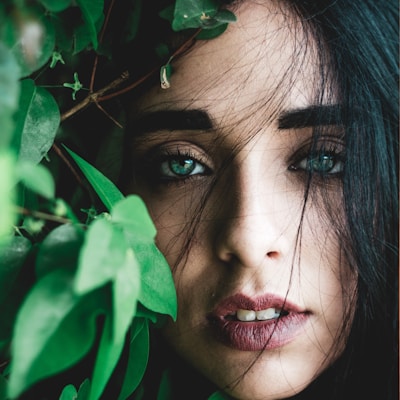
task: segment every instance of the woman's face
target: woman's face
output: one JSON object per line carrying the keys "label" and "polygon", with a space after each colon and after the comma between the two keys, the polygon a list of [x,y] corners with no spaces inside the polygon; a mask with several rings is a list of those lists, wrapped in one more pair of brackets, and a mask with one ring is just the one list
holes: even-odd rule
{"label": "woman's face", "polygon": [[[339,337],[344,319],[354,292],[354,280],[343,260],[338,239],[326,212],[328,206],[340,216],[340,174],[343,167],[340,154],[344,151],[340,129],[330,123],[329,127],[315,120],[320,74],[317,54],[295,17],[270,2],[262,4],[247,2],[235,12],[239,20],[217,39],[197,43],[190,52],[174,63],[170,89],[153,88],[135,108],[132,154],[135,172],[127,191],[141,194],[158,228],[157,243],[173,269],[178,295],[178,317],[176,322],[168,322],[163,332],[170,345],[186,360],[214,383],[237,399],[282,399],[301,391],[335,359],[343,348],[343,338]],[[312,129],[318,124],[322,134],[317,143],[312,145]],[[333,101],[324,100],[324,115],[331,115],[335,105]],[[312,172],[311,189],[305,204],[304,195],[310,171]],[[331,92],[321,96],[328,99]]]}

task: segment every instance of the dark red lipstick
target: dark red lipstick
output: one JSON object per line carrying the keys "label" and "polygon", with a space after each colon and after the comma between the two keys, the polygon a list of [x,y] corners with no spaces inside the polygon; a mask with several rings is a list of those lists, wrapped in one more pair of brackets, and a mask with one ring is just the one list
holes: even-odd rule
{"label": "dark red lipstick", "polygon": [[[245,351],[259,351],[265,349],[274,349],[284,345],[295,339],[304,326],[309,317],[310,313],[298,306],[278,296],[268,294],[263,296],[252,299],[241,294],[237,294],[226,299],[219,303],[212,313],[208,317],[210,325],[214,332],[217,339],[226,345],[235,349]],[[270,319],[264,320],[242,321],[237,318],[237,310],[246,310],[253,311],[261,315],[261,310],[276,309],[276,316]]]}

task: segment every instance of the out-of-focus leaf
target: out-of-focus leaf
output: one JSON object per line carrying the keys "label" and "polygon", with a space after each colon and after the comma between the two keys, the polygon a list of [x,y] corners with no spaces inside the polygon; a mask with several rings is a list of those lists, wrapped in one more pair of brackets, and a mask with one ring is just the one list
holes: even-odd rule
{"label": "out-of-focus leaf", "polygon": [[14,175],[15,162],[16,162],[14,154],[10,151],[0,150],[0,240],[2,240],[6,237],[11,237],[14,222],[15,224],[16,216],[13,206],[15,194],[14,187],[15,182]]}
{"label": "out-of-focus leaf", "polygon": [[14,189],[15,181],[14,171],[15,165],[15,156],[9,147],[13,140],[14,122],[13,116],[17,108],[20,93],[19,72],[19,67],[15,58],[11,51],[6,48],[1,42],[0,44],[0,124],[1,128],[0,141],[0,238],[11,235],[12,231],[12,226],[15,222],[16,216],[13,210],[13,205],[15,193]]}
{"label": "out-of-focus leaf", "polygon": [[4,376],[0,374],[0,400],[7,400],[7,381]]}
{"label": "out-of-focus leaf", "polygon": [[110,281],[113,286],[113,334],[115,342],[120,342],[125,335],[136,310],[136,305],[140,290],[140,268],[133,252],[126,240],[123,232],[120,227],[114,225],[106,219],[97,219],[90,226],[79,259],[79,264],[75,284],[75,289],[77,293],[82,294],[94,289]]}
{"label": "out-of-focus leaf", "polygon": [[125,400],[137,388],[143,377],[147,365],[149,353],[149,336],[148,321],[141,318],[134,318],[131,328],[130,336],[129,355],[128,364],[121,390],[118,400]]}
{"label": "out-of-focus leaf", "polygon": [[142,7],[142,0],[133,0],[133,6],[131,11],[130,12],[130,16],[131,16],[127,24],[128,32],[125,38],[126,41],[130,41],[134,39],[136,35],[139,25]]}
{"label": "out-of-focus leaf", "polygon": [[12,359],[9,386],[9,396],[13,398],[18,396],[35,382],[64,370],[77,362],[86,354],[93,344],[95,338],[96,328],[95,320],[98,315],[107,311],[108,305],[107,296],[101,291],[92,292],[83,297],[76,295],[72,287],[73,276],[68,271],[56,270],[39,280],[27,297],[18,314],[12,345]]}
{"label": "out-of-focus leaf", "polygon": [[79,263],[74,286],[76,292],[80,294],[86,293],[99,287],[112,280],[115,276],[117,272],[117,268],[124,263],[127,246],[123,233],[120,229],[115,229],[109,221],[102,218],[98,218],[89,226],[79,258]]}
{"label": "out-of-focus leaf", "polygon": [[98,170],[71,150],[64,146],[67,151],[82,171],[86,178],[92,186],[99,197],[108,210],[110,211],[111,209],[116,203],[124,198],[123,194],[119,190],[111,181]]}
{"label": "out-of-focus leaf", "polygon": [[32,247],[31,243],[26,237],[16,236],[9,241],[8,240],[0,244],[0,305],[5,301],[13,287],[14,282],[18,275]]}
{"label": "out-of-focus leaf", "polygon": [[134,315],[136,310],[136,307],[141,285],[140,272],[138,263],[131,248],[127,248],[125,255],[125,259],[123,264],[117,267],[117,272],[113,284],[113,333],[115,341],[119,341],[124,337]]}
{"label": "out-of-focus leaf", "polygon": [[55,47],[55,32],[52,24],[42,12],[33,9],[26,10],[16,13],[13,19],[7,17],[4,29],[8,34],[4,36],[5,43],[12,51],[20,67],[20,77],[26,77],[43,66],[50,58]]}
{"label": "out-of-focus leaf", "polygon": [[71,0],[40,0],[44,7],[51,12],[60,12],[64,10],[70,6],[71,4]]}
{"label": "out-of-focus leaf", "polygon": [[35,249],[29,240],[23,237],[15,236],[6,241],[2,242],[0,253],[0,309],[0,359],[3,357],[9,357],[9,345],[11,340],[14,323],[20,306],[30,288],[34,282],[34,276],[30,262],[30,258],[34,253]]}
{"label": "out-of-focus leaf", "polygon": [[224,393],[220,391],[216,391],[218,392],[214,392],[207,400],[234,400],[231,397]]}
{"label": "out-of-focus leaf", "polygon": [[91,40],[95,49],[98,47],[97,30],[96,24],[102,14],[104,5],[104,0],[76,0],[76,2],[80,8],[82,12],[83,18],[88,29],[90,33]]}
{"label": "out-of-focus leaf", "polygon": [[[8,146],[11,141],[14,127],[13,115],[17,108],[20,90],[19,75],[19,67],[11,51],[6,48],[3,43],[0,42],[0,124],[1,128],[0,143],[0,149]],[[4,193],[1,190],[0,193]]]}
{"label": "out-of-focus leaf", "polygon": [[135,195],[130,195],[117,203],[113,208],[111,214],[113,222],[122,226],[126,230],[136,236],[138,241],[153,242],[156,234],[156,229],[150,217],[146,206],[141,198]]}
{"label": "out-of-focus leaf", "polygon": [[20,161],[16,167],[16,178],[22,182],[25,186],[34,192],[48,199],[53,199],[55,195],[55,185],[53,177],[48,169],[44,166],[40,164],[36,164],[26,161]]}
{"label": "out-of-focus leaf", "polygon": [[70,224],[64,224],[52,230],[44,239],[40,246],[36,259],[36,275],[39,279],[48,273],[58,269],[68,270],[72,272],[76,270],[78,261],[79,253],[84,240],[84,231],[78,226]]}
{"label": "out-of-focus leaf", "polygon": [[35,163],[39,163],[47,153],[53,143],[58,128],[60,123],[60,114],[58,106],[52,95],[44,88],[35,87],[33,80],[24,80],[22,85],[21,102],[21,107],[16,116],[17,119],[16,134],[21,137],[21,145],[19,153],[19,159]]}

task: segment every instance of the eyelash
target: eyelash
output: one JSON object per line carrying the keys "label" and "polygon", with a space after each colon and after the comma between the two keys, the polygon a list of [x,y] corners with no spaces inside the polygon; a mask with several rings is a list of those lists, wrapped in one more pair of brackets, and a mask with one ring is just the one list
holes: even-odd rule
{"label": "eyelash", "polygon": [[[142,173],[155,183],[164,184],[183,184],[192,179],[211,175],[214,171],[208,166],[209,162],[197,152],[193,152],[190,148],[165,149],[158,147],[146,158],[147,162],[140,168]],[[343,171],[344,163],[344,147],[342,143],[335,140],[329,143],[324,139],[324,143],[311,146],[306,144],[294,153],[289,164],[288,171],[295,173],[312,174],[322,178],[340,178]]]}
{"label": "eyelash", "polygon": [[317,176],[329,178],[338,178],[342,176],[344,165],[344,152],[342,143],[333,142],[328,145],[324,144],[319,144],[312,146],[316,148],[310,150],[309,146],[302,148],[296,152],[288,169],[293,172],[301,172],[309,174],[316,174]]}
{"label": "eyelash", "polygon": [[[178,149],[175,151],[164,151],[163,154],[158,154],[152,157],[149,163],[151,167],[149,173],[153,180],[163,183],[174,183],[172,182],[182,183],[187,180],[195,178],[199,176],[209,176],[212,172],[211,168],[197,155],[193,154],[190,150],[182,150]],[[181,169],[181,175],[179,169]]]}

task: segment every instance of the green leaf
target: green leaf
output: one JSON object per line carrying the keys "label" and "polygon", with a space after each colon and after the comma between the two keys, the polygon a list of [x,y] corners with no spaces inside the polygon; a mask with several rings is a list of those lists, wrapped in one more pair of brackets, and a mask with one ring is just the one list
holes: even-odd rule
{"label": "green leaf", "polygon": [[214,392],[207,400],[234,400],[231,397],[224,393],[220,391],[216,391],[218,392]]}
{"label": "green leaf", "polygon": [[23,134],[25,122],[34,97],[36,93],[36,87],[34,81],[30,79],[25,79],[21,81],[20,95],[18,107],[18,111],[15,116],[15,127],[12,144],[13,147],[17,153],[20,151],[22,135]]}
{"label": "green leaf", "polygon": [[90,34],[91,40],[95,49],[98,47],[97,31],[96,24],[99,19],[102,15],[104,4],[104,0],[76,0],[77,5],[80,7],[85,23],[89,30]]}
{"label": "green leaf", "polygon": [[77,294],[83,294],[95,289],[105,284],[110,281],[116,276],[118,267],[124,264],[126,253],[128,247],[125,238],[121,229],[115,229],[111,222],[102,218],[98,218],[90,225],[86,234],[85,240],[79,256],[78,270],[76,274],[74,287]]}
{"label": "green leaf", "polygon": [[93,375],[89,400],[98,400],[104,389],[118,361],[124,346],[125,338],[123,337],[116,341],[113,337],[110,318],[107,317],[100,342],[95,365],[95,369]]}
{"label": "green leaf", "polygon": [[149,334],[148,321],[141,318],[134,318],[131,328],[130,337],[129,355],[128,364],[121,390],[118,400],[125,400],[139,385],[143,377],[147,365],[149,353]]}
{"label": "green leaf", "polygon": [[87,400],[89,399],[90,387],[90,382],[88,379],[84,379],[86,380],[80,385],[78,393],[74,385],[70,384],[64,387],[64,388],[59,399],[60,400]]}
{"label": "green leaf", "polygon": [[9,296],[11,290],[13,290],[13,285],[32,247],[31,243],[26,237],[16,236],[10,240],[0,244],[0,304],[2,304]]}
{"label": "green leaf", "polygon": [[98,170],[71,150],[64,146],[64,147],[82,171],[86,178],[92,186],[99,197],[108,210],[110,211],[113,206],[119,201],[125,197],[123,195],[113,183]]}
{"label": "green leaf", "polygon": [[123,264],[116,267],[117,272],[113,284],[113,330],[114,340],[118,342],[124,337],[134,315],[140,290],[140,271],[139,266],[131,248],[126,248],[125,259]]}
{"label": "green leaf", "polygon": [[113,222],[122,226],[124,230],[136,237],[141,241],[143,240],[147,242],[153,242],[156,234],[156,229],[151,218],[150,217],[146,205],[140,197],[135,195],[130,195],[117,203],[113,208],[111,214]]}
{"label": "green leaf", "polygon": [[16,116],[17,120],[16,133],[21,139],[21,145],[19,153],[19,160],[29,161],[33,163],[39,163],[47,153],[53,143],[58,128],[60,123],[60,114],[58,106],[52,95],[48,91],[43,88],[35,87],[33,80],[24,80],[22,83],[21,106]]}
{"label": "green leaf", "polygon": [[142,0],[133,0],[132,8],[133,9],[129,11],[130,18],[128,19],[127,28],[127,34],[125,35],[125,39],[127,42],[133,40],[136,36],[138,29],[140,21],[141,14],[142,8]]}
{"label": "green leaf", "polygon": [[171,383],[170,371],[168,369],[163,371],[161,378],[159,389],[157,395],[157,400],[173,400],[172,384]]}
{"label": "green leaf", "polygon": [[218,11],[218,1],[214,0],[176,0],[174,14],[174,19],[172,22],[172,28],[177,31],[190,28],[194,28],[203,27],[204,23],[214,16]]}
{"label": "green leaf", "polygon": [[139,302],[137,306],[135,317],[138,317],[147,319],[155,324],[156,323],[157,323],[160,316],[159,314],[155,312],[150,310],[145,307]]}
{"label": "green leaf", "polygon": [[41,3],[48,11],[53,12],[60,12],[68,8],[71,4],[71,0],[40,0]]}
{"label": "green leaf", "polygon": [[177,309],[176,291],[171,271],[164,257],[155,244],[132,244],[136,258],[139,262],[141,269],[141,291],[139,296],[139,300],[144,306],[150,310],[158,313],[170,315],[175,321]]}
{"label": "green leaf", "polygon": [[47,63],[51,56],[55,46],[55,32],[52,24],[41,10],[34,10],[32,7],[28,12],[26,8],[18,13],[16,13],[14,19],[7,17],[4,28],[7,33],[5,36],[5,43],[12,51],[20,67],[20,77],[25,77],[36,71]]}
{"label": "green leaf", "polygon": [[[0,41],[0,125],[2,129],[0,137],[0,149],[8,146],[11,141],[14,126],[13,115],[17,108],[20,90],[19,75],[19,67],[12,53]],[[1,190],[0,193],[4,193]]]}
{"label": "green leaf", "polygon": [[7,400],[7,381],[4,376],[0,374],[0,400]]}
{"label": "green leaf", "polygon": [[106,219],[97,219],[90,226],[79,259],[79,264],[75,282],[75,289],[77,293],[82,294],[94,289],[111,281],[113,285],[113,334],[115,342],[120,342],[125,335],[135,312],[140,289],[140,271],[138,263],[131,248],[129,246],[121,229]]}
{"label": "green leaf", "polygon": [[56,269],[61,269],[73,272],[76,270],[78,262],[79,253],[84,240],[84,232],[82,228],[76,225],[68,224],[64,224],[52,230],[44,239],[40,245],[36,259],[36,275],[39,279],[48,273],[53,271]]}
{"label": "green leaf", "polygon": [[9,345],[11,338],[14,324],[19,308],[29,289],[35,280],[28,262],[30,257],[34,250],[29,240],[20,236],[15,236],[2,243],[0,253],[0,343],[0,359],[3,357],[9,357]]}
{"label": "green leaf", "polygon": [[96,317],[108,309],[108,298],[103,291],[97,291],[83,297],[77,296],[74,292],[72,287],[73,275],[65,271],[56,270],[39,280],[27,297],[18,314],[12,345],[12,357],[9,387],[9,396],[13,398],[18,396],[33,384],[44,378],[60,372],[73,365],[85,355],[93,344],[96,334]]}
{"label": "green leaf", "polygon": [[221,35],[227,29],[228,25],[228,24],[225,23],[220,25],[215,28],[211,29],[203,29],[196,37],[196,39],[201,40],[208,40],[213,39]]}
{"label": "green leaf", "polygon": [[59,399],[60,400],[76,400],[78,394],[76,389],[74,385],[70,384],[66,386],[65,386],[63,390]]}
{"label": "green leaf", "polygon": [[[228,10],[219,10],[219,2],[216,0],[176,0],[172,25],[173,30],[178,31],[190,28],[215,29],[221,25],[225,26],[218,31],[223,32],[226,29],[227,23],[236,21],[236,18],[234,14]],[[169,10],[167,9],[163,11],[162,17],[169,19]],[[212,37],[218,36],[217,31],[214,31],[214,34],[209,37]]]}
{"label": "green leaf", "polygon": [[16,215],[13,206],[15,195],[15,187],[14,189],[15,182],[14,178],[15,158],[14,153],[3,150],[0,150],[0,240],[11,236],[13,229],[13,225],[16,220]]}
{"label": "green leaf", "polygon": [[90,391],[90,383],[89,379],[85,379],[79,388],[77,400],[87,400],[89,399]]}
{"label": "green leaf", "polygon": [[35,164],[28,161],[21,161],[17,163],[16,170],[17,179],[22,181],[25,186],[34,192],[48,199],[53,199],[55,195],[55,185],[53,177],[49,170],[41,164]]}

